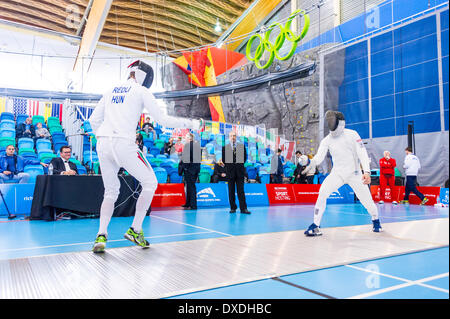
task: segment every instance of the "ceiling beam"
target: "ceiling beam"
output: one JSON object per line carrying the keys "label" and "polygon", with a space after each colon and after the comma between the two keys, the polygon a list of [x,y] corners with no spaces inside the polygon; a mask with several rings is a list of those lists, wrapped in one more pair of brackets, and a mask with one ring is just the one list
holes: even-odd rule
{"label": "ceiling beam", "polygon": [[[257,2],[252,5],[251,9],[246,12],[246,16],[242,16],[239,23],[235,26],[233,30],[228,37],[223,40],[225,43],[227,38],[230,39],[236,38],[242,35],[247,34],[257,28],[260,22],[264,20],[281,1],[282,0],[257,0]],[[232,43],[227,43],[226,48],[229,50],[235,50],[245,39],[234,40]],[[223,46],[224,44],[220,45]]]}
{"label": "ceiling beam", "polygon": [[111,21],[114,21],[113,15],[117,15],[119,21],[126,18],[130,18],[134,20],[135,24],[146,25],[144,26],[154,27],[156,23],[168,27],[173,27],[183,32],[189,32],[194,35],[198,35],[207,42],[214,42],[219,35],[214,32],[214,24],[210,24],[200,19],[191,19],[191,20],[184,18],[182,12],[170,12],[155,8],[155,10],[151,12],[143,11],[131,8],[126,8],[114,6],[110,13]]}
{"label": "ceiling beam", "polygon": [[[79,79],[83,74],[85,70],[84,58],[92,59],[98,41],[111,6],[112,0],[94,0],[90,11],[80,44],[78,52],[73,69],[75,84],[76,85]],[[90,68],[90,60],[86,71]]]}
{"label": "ceiling beam", "polygon": [[114,44],[121,46],[123,46],[124,40],[131,40],[142,41],[145,45],[145,41],[153,46],[152,51],[166,51],[177,50],[192,47],[197,45],[191,42],[183,41],[185,40],[174,39],[174,43],[170,40],[167,39],[163,42],[159,34],[158,38],[152,34],[146,32],[146,36],[144,39],[142,32],[133,32],[129,29],[122,28],[119,32],[112,30],[108,30],[104,28],[101,34],[101,38],[104,36],[114,40]]}
{"label": "ceiling beam", "polygon": [[[68,33],[72,33],[75,31],[67,27],[65,19],[59,16],[59,14],[51,13],[47,10],[40,10],[37,8],[30,7],[22,3],[18,4],[13,3],[9,1],[0,0],[0,5],[1,9],[0,14],[4,16],[8,16],[16,21],[21,21],[18,19],[22,19],[22,23],[26,24],[31,22],[38,26],[53,25],[53,26],[57,25],[56,30],[61,32]],[[43,21],[48,23],[43,23],[38,21]]]}
{"label": "ceiling beam", "polygon": [[[156,30],[147,26],[145,29],[145,33],[146,37],[150,36],[155,38],[162,42],[163,40],[172,44],[172,40],[176,43],[183,43],[188,46],[181,47],[184,48],[191,47],[199,45],[199,39],[187,33],[183,34],[177,33],[171,33],[164,29],[160,29]],[[110,31],[119,34],[119,38],[122,37],[128,33],[134,34],[143,35],[143,28],[135,25],[122,23],[118,29],[117,25],[109,21],[106,21],[102,32]]]}

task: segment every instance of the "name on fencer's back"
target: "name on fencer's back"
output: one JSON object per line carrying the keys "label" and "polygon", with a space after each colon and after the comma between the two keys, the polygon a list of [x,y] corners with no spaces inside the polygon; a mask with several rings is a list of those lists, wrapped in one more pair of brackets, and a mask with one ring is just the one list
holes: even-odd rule
{"label": "name on fencer's back", "polygon": [[[131,88],[130,86],[126,87],[115,87],[112,92],[114,94],[128,93]],[[123,95],[113,95],[111,101],[113,103],[120,104],[124,102],[125,96]]]}

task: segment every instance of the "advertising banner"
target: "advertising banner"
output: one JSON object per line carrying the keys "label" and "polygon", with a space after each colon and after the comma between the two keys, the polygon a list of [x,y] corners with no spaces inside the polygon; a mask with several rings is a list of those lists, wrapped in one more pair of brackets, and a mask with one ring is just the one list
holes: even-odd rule
{"label": "advertising banner", "polygon": [[295,202],[298,203],[314,203],[316,202],[318,197],[319,191],[321,185],[319,184],[293,184],[293,189],[295,197]]}
{"label": "advertising banner", "polygon": [[196,183],[197,195],[197,207],[208,207],[215,206],[213,207],[229,206],[228,195],[228,188],[227,184],[221,183]]}
{"label": "advertising banner", "polygon": [[350,186],[346,184],[345,184],[339,188],[338,191],[332,193],[327,200],[327,204],[335,204],[350,203],[354,203],[355,201],[354,192]]}
{"label": "advertising banner", "polygon": [[[419,186],[421,187],[417,187],[417,188],[423,195],[429,199],[429,201],[425,204],[428,205],[433,205],[437,203],[437,198],[440,194],[440,187],[435,187]],[[415,194],[411,192],[409,196],[409,203],[412,204],[420,204],[421,202],[420,198],[415,195]],[[398,202],[404,199],[405,191],[405,187],[401,186],[399,186],[399,191],[395,200]]]}
{"label": "advertising banner", "polygon": [[[31,210],[35,184],[0,184],[0,189],[2,193],[9,210],[10,214],[29,214]],[[4,202],[0,198],[0,216],[7,216],[8,214]]]}
{"label": "advertising banner", "polygon": [[186,200],[185,195],[184,184],[178,183],[174,183],[172,184],[168,183],[166,184],[158,184],[155,194],[152,201],[152,207],[171,207],[184,205]]}
{"label": "advertising banner", "polygon": [[443,204],[449,204],[449,188],[441,188],[440,191],[439,198],[439,202]]}
{"label": "advertising banner", "polygon": [[[399,192],[400,192],[402,187],[400,186],[394,186],[392,189],[388,188],[385,189],[385,200],[383,201],[387,202],[398,201],[399,196]],[[371,187],[371,193],[374,201],[378,202],[381,199],[380,194],[380,188],[378,185],[374,185],[372,186]],[[403,189],[404,191],[404,186]]]}
{"label": "advertising banner", "polygon": [[293,184],[266,184],[267,192],[270,205],[271,204],[292,204],[296,202],[295,197],[293,189]]}
{"label": "advertising banner", "polygon": [[[266,185],[262,184],[258,184],[251,183],[247,184],[244,184],[245,197],[246,201],[248,207],[255,206],[268,206],[269,204],[267,193]],[[239,202],[237,194],[237,192],[235,192],[237,206],[239,207]]]}

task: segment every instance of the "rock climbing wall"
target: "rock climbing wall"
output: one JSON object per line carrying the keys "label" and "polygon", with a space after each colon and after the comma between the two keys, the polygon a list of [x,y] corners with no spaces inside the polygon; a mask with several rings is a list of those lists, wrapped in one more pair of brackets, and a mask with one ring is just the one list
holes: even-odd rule
{"label": "rock climbing wall", "polygon": [[[281,61],[275,60],[268,70],[261,70],[255,67],[254,63],[250,62],[243,66],[232,69],[217,77],[217,83],[222,84],[228,82],[249,79],[270,72],[282,71],[307,61],[315,61],[317,65],[316,72],[307,78],[289,81],[274,85],[266,85],[250,91],[221,96],[222,105],[226,121],[230,123],[252,125],[265,124],[266,129],[277,128],[280,135],[284,135],[287,140],[292,140],[296,142],[296,149],[305,154],[315,154],[319,144],[319,85],[320,67],[318,52],[323,46],[306,51],[300,52],[287,61]],[[181,116],[210,118],[207,98],[194,99],[168,102],[170,114]],[[330,84],[327,88],[326,105],[338,105],[338,84],[342,81],[344,73],[343,55],[335,55],[337,60],[327,64],[326,76],[330,76],[331,82],[324,81]],[[186,75],[174,65],[169,65],[165,67],[171,84],[167,86],[167,90],[178,90],[190,88]]]}
{"label": "rock climbing wall", "polygon": [[[167,107],[168,114],[181,117],[198,118],[210,119],[211,117],[208,100],[206,97],[198,97],[200,98],[193,97],[193,98],[174,100],[165,100]],[[164,87],[165,91],[182,90],[194,88],[196,87],[188,81],[188,77],[179,67],[172,63],[170,63],[164,66]]]}

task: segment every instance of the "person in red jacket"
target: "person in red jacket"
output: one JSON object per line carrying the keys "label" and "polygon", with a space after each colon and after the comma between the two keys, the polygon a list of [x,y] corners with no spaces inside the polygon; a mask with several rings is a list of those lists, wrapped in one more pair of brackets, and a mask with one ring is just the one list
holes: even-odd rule
{"label": "person in red jacket", "polygon": [[[388,184],[392,194],[395,184],[395,172],[394,168],[396,167],[396,160],[390,157],[390,151],[384,151],[384,157],[379,160],[380,170],[380,199],[379,204],[383,204],[385,199],[385,193],[386,187]],[[397,204],[397,202],[393,200],[392,204]]]}

